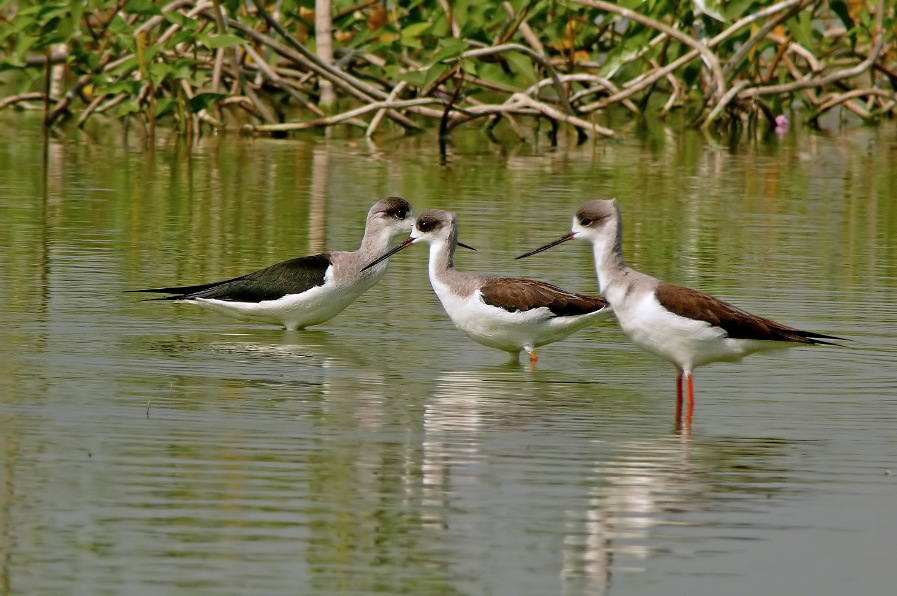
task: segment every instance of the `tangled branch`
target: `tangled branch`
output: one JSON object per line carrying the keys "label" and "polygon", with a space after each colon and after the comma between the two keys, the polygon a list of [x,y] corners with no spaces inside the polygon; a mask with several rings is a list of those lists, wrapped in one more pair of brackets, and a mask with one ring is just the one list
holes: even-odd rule
{"label": "tangled branch", "polygon": [[[575,0],[567,5],[527,5],[519,11],[509,2],[491,5],[485,13],[457,13],[450,2],[389,11],[375,1],[335,5],[335,61],[323,60],[308,48],[313,32],[304,23],[319,22],[298,3],[280,2],[276,13],[262,0],[238,4],[199,0],[175,0],[128,14],[126,1],[88,0],[84,13],[72,12],[71,37],[60,44],[37,11],[6,12],[0,22],[0,62],[7,74],[23,73],[19,92],[0,99],[0,108],[45,106],[47,126],[56,126],[72,116],[80,127],[101,116],[143,120],[152,132],[157,120],[167,119],[185,134],[202,134],[204,128],[247,130],[255,134],[276,134],[348,124],[370,136],[381,133],[386,118],[403,131],[417,131],[431,123],[445,131],[487,117],[490,137],[497,122],[506,122],[520,139],[528,136],[515,118],[536,118],[571,127],[580,136],[613,136],[615,131],[595,121],[619,106],[640,117],[655,104],[661,118],[681,108],[693,114],[693,123],[709,130],[720,123],[762,115],[770,121],[787,109],[805,107],[807,120],[815,121],[828,111],[843,108],[868,121],[894,114],[897,104],[897,46],[894,35],[897,7],[877,0],[871,12],[858,5],[832,7],[824,0],[783,0],[725,22],[700,15],[638,12],[601,0]],[[331,85],[338,98],[332,112],[321,100],[324,85]],[[12,33],[34,36],[30,43],[17,43]],[[20,53],[27,47],[47,47],[44,53]],[[42,5],[63,5],[70,0],[42,0]],[[43,89],[44,80],[60,87]]]}

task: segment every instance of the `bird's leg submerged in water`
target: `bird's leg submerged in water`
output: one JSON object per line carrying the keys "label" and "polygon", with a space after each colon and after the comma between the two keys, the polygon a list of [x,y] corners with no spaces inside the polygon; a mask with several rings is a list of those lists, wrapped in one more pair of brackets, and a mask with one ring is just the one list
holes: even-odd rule
{"label": "bird's leg submerged in water", "polygon": [[[676,385],[677,390],[676,401],[675,428],[680,431],[683,427],[686,430],[691,430],[694,408],[693,374],[689,371],[681,371],[677,374]],[[685,390],[686,404],[684,426],[683,423],[683,377],[685,382]]]}
{"label": "bird's leg submerged in water", "polygon": [[528,353],[529,359],[529,367],[534,370],[539,358],[534,349],[525,346],[524,349]]}
{"label": "bird's leg submerged in water", "polygon": [[682,374],[680,371],[677,375],[676,382],[677,393],[676,400],[676,404],[675,423],[677,428],[681,426],[682,410],[683,402],[682,379]]}

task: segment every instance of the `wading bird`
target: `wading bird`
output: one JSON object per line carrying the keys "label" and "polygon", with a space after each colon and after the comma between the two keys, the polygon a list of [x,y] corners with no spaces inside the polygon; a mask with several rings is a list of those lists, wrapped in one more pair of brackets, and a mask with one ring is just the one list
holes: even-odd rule
{"label": "wading bird", "polygon": [[676,425],[682,425],[682,382],[684,377],[687,394],[686,428],[690,428],[694,405],[692,374],[696,367],[718,361],[736,361],[749,354],[762,350],[812,344],[831,344],[828,340],[842,340],[837,337],[797,329],[748,313],[712,296],[696,290],[667,283],[626,266],[622,254],[622,219],[616,200],[593,200],[580,206],[574,217],[571,232],[561,238],[517,258],[527,257],[572,239],[585,240],[592,244],[599,291],[609,302],[623,331],[635,345],[672,363],[678,369]]}
{"label": "wading bird", "polygon": [[152,300],[170,300],[194,304],[239,317],[248,317],[282,325],[289,331],[323,323],[337,315],[382,277],[387,267],[386,263],[373,267],[363,267],[388,248],[397,239],[409,233],[413,223],[412,208],[408,202],[398,197],[389,197],[378,202],[371,208],[367,216],[364,235],[358,250],[328,252],[287,260],[237,278],[192,286],[145,289],[134,291],[173,294]]}
{"label": "wading bird", "polygon": [[511,353],[516,360],[523,349],[529,354],[531,365],[538,360],[535,348],[557,341],[611,314],[607,302],[603,298],[572,293],[544,282],[528,279],[488,277],[453,269],[453,257],[456,246],[470,247],[457,242],[458,230],[454,214],[439,210],[430,210],[420,216],[407,240],[368,265],[375,266],[399,251],[420,241],[430,244],[429,261],[429,278],[433,289],[455,326],[477,342],[487,346]]}

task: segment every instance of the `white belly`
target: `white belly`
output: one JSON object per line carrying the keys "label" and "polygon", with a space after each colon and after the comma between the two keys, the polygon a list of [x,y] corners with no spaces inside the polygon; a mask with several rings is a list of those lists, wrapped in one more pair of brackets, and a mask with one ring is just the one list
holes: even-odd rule
{"label": "white belly", "polygon": [[621,299],[609,290],[607,298],[611,303],[623,331],[637,347],[654,354],[673,363],[681,370],[691,371],[698,366],[717,361],[736,361],[748,354],[762,349],[780,347],[777,342],[766,342],[758,340],[732,339],[721,329],[703,321],[694,320],[671,313],[662,307],[652,293],[637,301]]}
{"label": "white belly", "polygon": [[433,288],[454,325],[472,339],[486,346],[509,352],[516,353],[524,349],[530,350],[562,339],[579,330],[608,316],[610,312],[606,310],[579,316],[556,317],[545,307],[522,312],[512,312],[483,303],[478,291],[464,298],[450,291],[448,287],[436,280],[430,280]]}
{"label": "white belly", "polygon": [[327,270],[324,285],[315,287],[299,294],[288,295],[275,300],[262,301],[257,303],[198,298],[194,300],[186,301],[220,312],[234,316],[252,318],[268,322],[281,324],[289,330],[298,329],[323,323],[337,315],[362,294],[379,280],[382,274],[369,276],[362,281],[349,285],[338,285],[332,282],[332,269]]}

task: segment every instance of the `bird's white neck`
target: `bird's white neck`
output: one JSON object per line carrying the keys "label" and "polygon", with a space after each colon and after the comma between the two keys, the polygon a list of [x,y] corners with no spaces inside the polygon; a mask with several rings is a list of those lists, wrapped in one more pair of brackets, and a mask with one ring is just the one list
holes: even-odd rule
{"label": "bird's white neck", "polygon": [[455,248],[455,243],[441,240],[436,242],[431,243],[429,247],[429,257],[428,272],[431,280],[438,280],[444,282],[453,270],[453,256]]}
{"label": "bird's white neck", "polygon": [[619,233],[615,235],[600,238],[593,241],[593,252],[600,294],[605,295],[609,286],[624,277],[627,268],[623,259]]}

